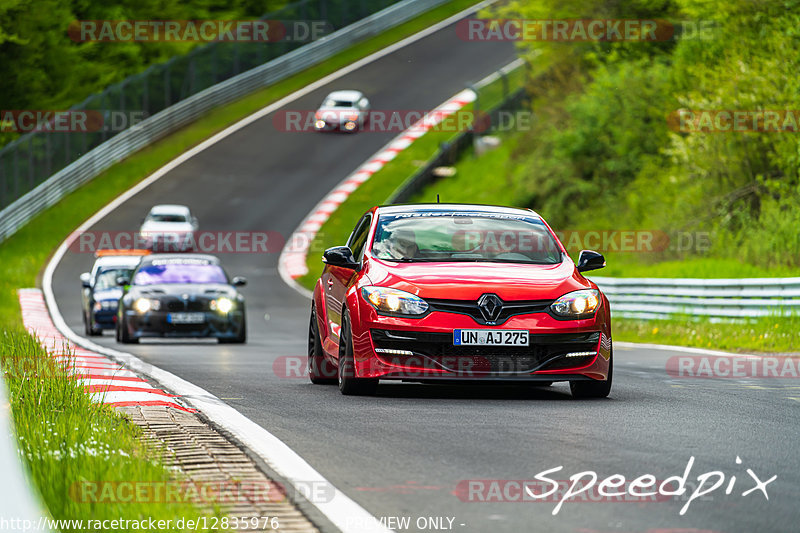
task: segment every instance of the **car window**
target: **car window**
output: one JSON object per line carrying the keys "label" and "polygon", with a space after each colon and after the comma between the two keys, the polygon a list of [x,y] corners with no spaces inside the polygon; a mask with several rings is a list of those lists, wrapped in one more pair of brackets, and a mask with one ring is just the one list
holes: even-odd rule
{"label": "car window", "polygon": [[105,270],[98,273],[95,280],[94,289],[96,291],[107,290],[117,286],[117,277],[129,277],[134,269],[114,268]]}
{"label": "car window", "polygon": [[147,217],[148,221],[161,222],[187,222],[187,216],[180,214],[152,214]]}
{"label": "car window", "polygon": [[459,261],[476,262],[481,261],[540,264],[559,264],[562,260],[561,251],[555,239],[539,217],[476,212],[449,212],[433,211],[380,216],[371,252],[380,259],[395,261],[429,261],[448,262]]}
{"label": "car window", "polygon": [[356,260],[360,260],[369,231],[371,219],[371,215],[365,215],[359,222],[350,237],[347,244],[351,249]]}
{"label": "car window", "polygon": [[354,102],[347,100],[337,100],[332,98],[326,100],[323,105],[323,107],[354,107]]}
{"label": "car window", "polygon": [[192,264],[170,263],[168,264],[155,264],[143,265],[136,273],[132,281],[133,285],[147,285],[167,283],[228,283],[227,277],[220,265],[210,264]]}

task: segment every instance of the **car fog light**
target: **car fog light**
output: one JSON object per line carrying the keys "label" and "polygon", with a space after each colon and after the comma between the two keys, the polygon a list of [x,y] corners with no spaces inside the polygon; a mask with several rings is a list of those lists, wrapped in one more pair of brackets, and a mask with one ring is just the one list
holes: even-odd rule
{"label": "car fog light", "polygon": [[585,351],[583,352],[574,352],[568,353],[564,356],[567,357],[581,357],[592,356],[596,355],[596,352],[592,351]]}

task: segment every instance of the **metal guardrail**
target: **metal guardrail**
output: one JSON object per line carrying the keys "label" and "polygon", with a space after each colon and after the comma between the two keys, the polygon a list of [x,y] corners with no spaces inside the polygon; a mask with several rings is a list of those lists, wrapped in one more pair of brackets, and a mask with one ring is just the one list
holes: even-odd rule
{"label": "metal guardrail", "polygon": [[775,316],[785,316],[800,314],[800,277],[790,278],[708,279],[674,278],[617,278],[588,276],[607,294],[614,316],[645,319],[662,318],[677,314],[730,319]]}
{"label": "metal guardrail", "polygon": [[403,23],[443,3],[448,0],[403,0],[318,40],[295,49],[265,63],[205,89],[151,116],[138,124],[123,131],[94,148],[56,173],[0,211],[0,242],[10,236],[35,215],[59,201],[63,197],[116,163],[151,143],[192,122],[215,107],[219,107],[317,64],[360,41]]}
{"label": "metal guardrail", "polygon": [[6,386],[0,373],[0,470],[3,476],[3,481],[0,485],[0,519],[4,529],[12,531],[27,531],[35,529],[46,533],[50,531],[44,519],[45,515],[26,475],[24,467],[18,454],[13,428],[10,405],[7,398]]}

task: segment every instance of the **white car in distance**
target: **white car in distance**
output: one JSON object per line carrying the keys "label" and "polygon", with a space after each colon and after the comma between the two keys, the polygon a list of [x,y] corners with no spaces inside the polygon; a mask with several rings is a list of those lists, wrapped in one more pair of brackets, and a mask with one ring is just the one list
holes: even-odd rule
{"label": "white car in distance", "polygon": [[354,132],[362,128],[369,118],[370,106],[368,99],[360,91],[352,90],[338,90],[330,93],[316,112],[314,126],[317,131],[340,130],[347,132]]}
{"label": "white car in distance", "polygon": [[198,221],[191,213],[187,206],[174,204],[162,204],[153,206],[142,222],[140,229],[140,235],[147,249],[155,251],[174,252],[193,251],[191,234],[198,230]]}

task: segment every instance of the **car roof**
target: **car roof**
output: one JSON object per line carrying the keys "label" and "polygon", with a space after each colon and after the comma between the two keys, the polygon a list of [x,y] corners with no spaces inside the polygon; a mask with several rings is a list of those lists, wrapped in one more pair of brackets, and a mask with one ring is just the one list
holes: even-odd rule
{"label": "car roof", "polygon": [[164,253],[162,254],[151,254],[142,258],[142,264],[151,264],[156,261],[160,261],[169,260],[177,263],[185,261],[188,264],[198,260],[203,261],[207,261],[212,264],[219,265],[220,263],[219,259],[215,256],[208,254],[186,253]]}
{"label": "car roof", "polygon": [[396,214],[420,212],[455,211],[456,212],[474,212],[494,214],[502,214],[532,216],[540,218],[542,217],[531,209],[492,205],[476,204],[440,203],[418,203],[416,204],[405,204],[383,205],[376,208],[379,214]]}
{"label": "car roof", "polygon": [[191,212],[188,207],[184,205],[174,204],[160,204],[152,207],[149,214],[182,214],[187,215]]}
{"label": "car roof", "polygon": [[141,255],[121,255],[117,256],[105,256],[97,258],[94,264],[94,268],[119,267],[135,267],[140,261],[142,257]]}
{"label": "car roof", "polygon": [[359,91],[355,90],[337,90],[337,91],[330,92],[326,98],[337,99],[355,101],[363,97],[363,93]]}

